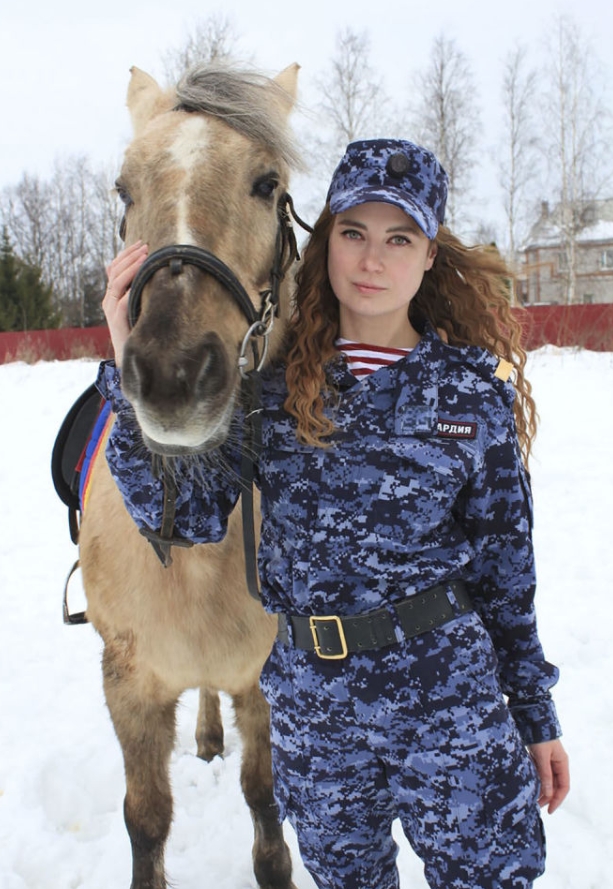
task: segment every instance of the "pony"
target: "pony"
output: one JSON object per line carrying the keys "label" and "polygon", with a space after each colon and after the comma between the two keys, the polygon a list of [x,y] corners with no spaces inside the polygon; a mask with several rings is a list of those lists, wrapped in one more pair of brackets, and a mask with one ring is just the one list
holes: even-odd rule
{"label": "pony", "polygon": [[[171,480],[174,457],[191,458],[210,451],[228,435],[235,406],[240,402],[241,380],[279,350],[290,297],[286,272],[294,261],[287,189],[290,169],[300,163],[286,124],[296,97],[298,65],[292,65],[273,79],[251,72],[198,65],[185,74],[174,89],[162,89],[150,75],[133,67],[126,99],[134,131],[115,187],[126,208],[121,233],[128,245],[140,238],[149,245],[150,255],[130,290],[132,328],[124,353],[122,387],[132,405],[145,448]],[[247,590],[240,504],[230,518],[226,539],[217,544],[170,548],[165,530],[146,541],[127,512],[104,459],[98,459],[92,469],[87,503],[79,533],[79,555],[87,603],[86,616],[103,639],[102,673],[106,701],[124,759],[126,786],[124,814],[132,849],[133,868],[131,889],[166,889],[164,850],[172,819],[169,761],[175,738],[175,712],[180,695],[188,688],[202,689],[197,734],[199,755],[209,760],[224,747],[218,692],[230,695],[242,743],[241,786],[254,823],[253,866],[261,889],[291,889],[291,863],[273,797],[268,708],[259,688],[259,675],[276,635],[276,621]]]}

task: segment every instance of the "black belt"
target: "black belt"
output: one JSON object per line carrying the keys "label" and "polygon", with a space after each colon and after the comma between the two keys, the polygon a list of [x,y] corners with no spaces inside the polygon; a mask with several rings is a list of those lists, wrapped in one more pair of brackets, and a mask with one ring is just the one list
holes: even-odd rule
{"label": "black belt", "polygon": [[[390,610],[383,608],[360,615],[342,617],[334,616],[300,616],[279,614],[278,638],[289,645],[288,625],[291,625],[294,647],[304,650],[315,651],[322,659],[343,659],[348,653],[385,647],[397,642],[394,621]],[[405,637],[408,639],[445,624],[457,616],[472,610],[472,604],[464,583],[460,580],[429,587],[425,592],[414,595],[400,602],[391,605],[397,615]],[[456,603],[455,608],[450,601],[447,591],[452,593]]]}

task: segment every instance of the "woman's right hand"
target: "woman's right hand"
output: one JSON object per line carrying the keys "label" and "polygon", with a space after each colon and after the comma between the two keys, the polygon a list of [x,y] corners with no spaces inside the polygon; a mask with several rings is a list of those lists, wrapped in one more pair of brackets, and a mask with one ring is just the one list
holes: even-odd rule
{"label": "woman's right hand", "polygon": [[130,332],[130,328],[128,320],[128,300],[130,286],[138,270],[145,260],[148,254],[148,247],[140,241],[121,251],[110,264],[107,268],[108,285],[102,303],[103,311],[107,321],[114,351],[116,366],[121,367],[124,346]]}

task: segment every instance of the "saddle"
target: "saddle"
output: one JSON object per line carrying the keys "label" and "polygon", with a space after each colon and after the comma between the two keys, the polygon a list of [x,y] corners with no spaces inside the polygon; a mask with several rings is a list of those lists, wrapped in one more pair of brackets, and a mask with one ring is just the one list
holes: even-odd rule
{"label": "saddle", "polygon": [[[78,544],[80,520],[86,505],[89,480],[96,456],[104,446],[111,418],[111,405],[101,396],[93,383],[80,395],[71,407],[61,425],[52,450],[51,471],[54,488],[61,501],[67,506],[70,536],[73,543]],[[66,581],[64,596],[64,622],[69,624],[86,623],[87,619],[84,612],[70,614],[67,602],[68,585],[79,564],[78,559],[73,566]]]}
{"label": "saddle", "polygon": [[78,544],[79,518],[83,511],[86,488],[94,458],[98,450],[110,412],[110,406],[92,383],[79,397],[71,407],[61,425],[54,444],[51,461],[51,473],[56,492],[64,504],[68,507],[70,536],[73,543]]}

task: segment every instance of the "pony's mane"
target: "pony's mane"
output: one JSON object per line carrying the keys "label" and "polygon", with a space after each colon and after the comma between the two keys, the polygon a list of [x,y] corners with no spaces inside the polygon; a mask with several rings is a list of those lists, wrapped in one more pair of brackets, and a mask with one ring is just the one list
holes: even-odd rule
{"label": "pony's mane", "polygon": [[219,118],[251,140],[259,142],[281,157],[291,167],[299,167],[301,163],[300,156],[285,126],[281,116],[274,113],[275,98],[287,101],[287,96],[275,81],[263,75],[249,70],[201,63],[193,66],[182,76],[175,89],[178,101],[177,109],[192,112],[203,112]]}

